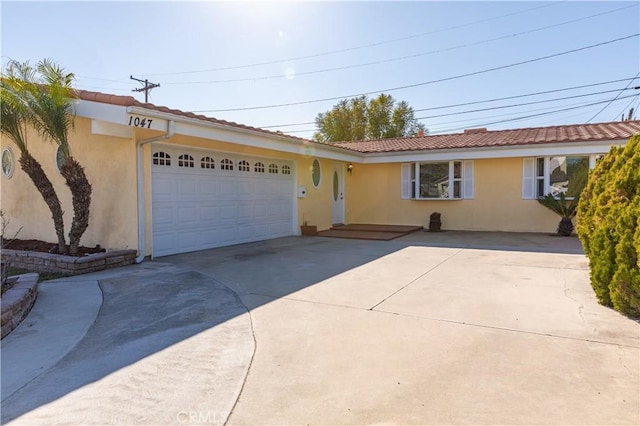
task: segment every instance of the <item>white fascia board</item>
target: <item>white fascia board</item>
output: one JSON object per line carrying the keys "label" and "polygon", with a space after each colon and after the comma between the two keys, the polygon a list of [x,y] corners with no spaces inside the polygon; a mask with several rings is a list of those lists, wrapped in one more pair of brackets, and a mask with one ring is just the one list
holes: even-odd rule
{"label": "white fascia board", "polygon": [[278,151],[350,162],[361,162],[363,157],[362,153],[353,153],[340,148],[322,145],[317,143],[300,140],[293,140],[285,136],[271,135],[256,131],[209,122],[174,114],[161,112],[138,107],[129,107],[127,110],[128,114],[146,117],[156,120],[158,124],[165,124],[169,120],[175,121],[175,133],[183,135],[260,148]]}
{"label": "white fascia board", "polygon": [[611,145],[624,145],[628,140],[623,140],[588,142],[574,142],[547,144],[525,145],[506,147],[477,148],[417,151],[393,153],[366,153],[363,162],[367,164],[386,163],[394,163],[460,160],[466,160],[500,158],[529,157],[563,155],[596,154],[603,154],[609,152]]}
{"label": "white fascia board", "polygon": [[131,127],[95,119],[91,119],[91,128],[92,134],[111,136],[116,137],[129,139],[133,139],[134,133]]}
{"label": "white fascia board", "polygon": [[100,121],[118,124],[122,125],[126,125],[127,119],[127,108],[123,106],[107,104],[98,102],[94,102],[82,100],[76,100],[74,103],[74,111],[76,116],[87,118],[100,120]]}

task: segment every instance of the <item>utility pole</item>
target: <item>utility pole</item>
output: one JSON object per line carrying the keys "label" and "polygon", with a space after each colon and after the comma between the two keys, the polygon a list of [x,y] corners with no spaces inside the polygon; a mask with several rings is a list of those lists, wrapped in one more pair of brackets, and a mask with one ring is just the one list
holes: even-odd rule
{"label": "utility pole", "polygon": [[149,83],[147,79],[143,80],[135,78],[132,76],[130,76],[130,79],[137,81],[144,84],[144,87],[135,89],[132,89],[133,92],[144,92],[145,94],[145,103],[148,103],[148,94],[151,89],[158,87],[160,87],[160,84],[153,83]]}

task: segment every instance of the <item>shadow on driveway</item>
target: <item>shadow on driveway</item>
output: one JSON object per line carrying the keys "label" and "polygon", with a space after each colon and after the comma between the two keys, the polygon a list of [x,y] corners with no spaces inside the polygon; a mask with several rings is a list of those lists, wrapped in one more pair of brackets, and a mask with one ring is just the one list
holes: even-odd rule
{"label": "shadow on driveway", "polygon": [[[140,265],[83,276],[81,280],[98,279],[104,300],[97,319],[82,340],[59,362],[2,402],[2,423],[23,416],[24,423],[123,423],[164,424],[180,422],[180,415],[207,413],[212,423],[223,423],[227,418],[239,394],[254,350],[251,326],[246,309],[238,294],[254,294],[262,287],[269,298],[251,298],[251,310],[276,298],[287,296],[411,246],[458,248],[582,254],[578,238],[562,238],[536,234],[481,233],[448,231],[436,234],[418,232],[389,242],[344,240],[321,238],[286,238],[167,257]],[[229,279],[236,294],[216,279]]]}

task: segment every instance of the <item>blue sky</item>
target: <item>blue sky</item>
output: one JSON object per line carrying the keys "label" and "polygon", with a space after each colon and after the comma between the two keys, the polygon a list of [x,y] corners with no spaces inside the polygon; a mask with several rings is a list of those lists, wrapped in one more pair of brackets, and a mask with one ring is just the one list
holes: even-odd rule
{"label": "blue sky", "polygon": [[[143,94],[130,92],[141,85],[129,79],[130,74],[162,85],[150,93],[150,102],[260,127],[313,122],[317,114],[332,108],[337,99],[285,107],[227,111],[222,110],[302,102],[341,97],[424,83],[408,89],[385,91],[399,100],[406,100],[415,109],[431,109],[415,113],[432,133],[455,132],[474,127],[501,129],[618,120],[623,112],[640,103],[640,89],[622,91],[627,85],[640,86],[640,79],[508,100],[449,108],[440,107],[633,78],[640,72],[640,16],[639,2],[452,2],[120,2],[2,2],[2,65],[11,58],[22,61],[50,58],[78,76],[77,88],[144,98]],[[634,37],[571,53],[489,72],[483,71],[630,36]],[[314,124],[273,127],[300,137],[312,137]],[[471,113],[468,111],[579,95],[589,96]],[[478,72],[478,74],[434,83],[427,82]],[[360,66],[375,61],[388,61],[380,64]],[[524,119],[519,118],[540,113],[550,113]],[[343,70],[321,71],[341,67],[351,67]]]}

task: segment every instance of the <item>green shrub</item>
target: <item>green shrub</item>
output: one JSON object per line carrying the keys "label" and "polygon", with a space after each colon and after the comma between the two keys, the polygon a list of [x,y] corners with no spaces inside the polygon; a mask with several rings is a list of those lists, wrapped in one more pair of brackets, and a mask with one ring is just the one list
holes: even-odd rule
{"label": "green shrub", "polygon": [[580,199],[577,216],[577,232],[589,260],[592,286],[599,302],[630,316],[640,316],[640,135],[636,135],[622,148],[613,147],[590,174]]}

